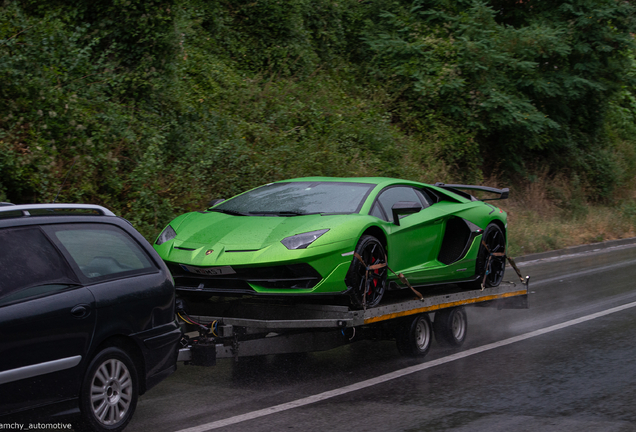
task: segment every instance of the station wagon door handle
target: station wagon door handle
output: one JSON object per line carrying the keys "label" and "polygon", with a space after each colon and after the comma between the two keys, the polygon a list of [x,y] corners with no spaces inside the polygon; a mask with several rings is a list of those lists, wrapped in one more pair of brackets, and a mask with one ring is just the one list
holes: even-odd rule
{"label": "station wagon door handle", "polygon": [[79,304],[81,305],[77,305],[71,309],[71,313],[75,318],[79,318],[79,319],[87,317],[90,313],[90,309],[87,305]]}
{"label": "station wagon door handle", "polygon": [[444,218],[440,218],[435,220],[431,223],[435,224],[439,224],[443,222],[444,220]]}

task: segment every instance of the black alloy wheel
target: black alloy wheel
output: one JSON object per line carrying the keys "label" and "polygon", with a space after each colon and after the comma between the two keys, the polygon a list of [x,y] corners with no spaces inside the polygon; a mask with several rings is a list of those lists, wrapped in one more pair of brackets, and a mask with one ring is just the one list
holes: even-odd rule
{"label": "black alloy wheel", "polygon": [[[497,224],[491,223],[487,227],[482,236],[482,243],[480,246],[476,262],[476,273],[480,278],[475,282],[480,288],[483,281],[485,287],[495,287],[499,285],[503,278],[505,270],[505,256],[497,256],[494,254],[501,254],[505,252],[506,239],[503,232]],[[487,246],[486,248],[483,243]]]}
{"label": "black alloy wheel", "polygon": [[377,306],[380,302],[386,289],[388,270],[386,266],[367,271],[367,267],[377,265],[386,264],[386,254],[382,243],[375,237],[368,235],[363,235],[360,239],[356,247],[355,251],[361,258],[363,262],[354,256],[345,280],[351,300],[352,306],[357,309]]}

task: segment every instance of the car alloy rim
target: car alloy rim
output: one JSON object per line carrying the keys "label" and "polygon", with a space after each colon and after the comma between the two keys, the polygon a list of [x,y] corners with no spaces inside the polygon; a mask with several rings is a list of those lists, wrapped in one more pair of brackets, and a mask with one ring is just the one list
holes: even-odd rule
{"label": "car alloy rim", "polygon": [[[505,257],[500,257],[492,256],[488,263],[486,270],[487,274],[487,279],[490,286],[497,286],[503,277],[505,266]],[[487,231],[487,237],[485,241],[491,254],[505,251],[505,242],[502,231],[498,228],[494,228]],[[487,261],[487,254],[485,258]]]}
{"label": "car alloy rim", "polygon": [[[383,295],[385,287],[385,280],[386,268],[377,269],[369,272],[366,277],[366,269],[360,265],[358,272],[359,272],[358,289],[360,300],[366,299],[367,305],[374,306]],[[362,255],[363,261],[371,265],[383,263],[385,258],[381,246],[377,241],[373,241],[363,250]]]}
{"label": "car alloy rim", "polygon": [[94,415],[98,422],[104,425],[113,425],[125,418],[130,406],[132,400],[133,382],[128,369],[122,361],[115,359],[109,359],[100,365],[93,376],[91,386],[91,404]]}

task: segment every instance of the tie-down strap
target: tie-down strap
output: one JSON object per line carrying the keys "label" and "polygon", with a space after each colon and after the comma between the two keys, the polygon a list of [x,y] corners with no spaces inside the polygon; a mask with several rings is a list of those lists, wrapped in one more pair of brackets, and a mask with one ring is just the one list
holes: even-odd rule
{"label": "tie-down strap", "polygon": [[[415,293],[419,300],[423,301],[424,299],[423,295],[419,292],[413,288],[405,276],[401,273],[397,274],[388,266],[388,258],[385,254],[385,262],[368,266],[367,265],[359,254],[354,252],[354,257],[359,260],[362,265],[366,268],[365,277],[365,287],[369,272],[385,267],[391,272],[395,275]],[[365,291],[363,302],[365,304],[366,296],[366,288]]]}
{"label": "tie-down strap", "polygon": [[489,272],[488,271],[489,266],[493,257],[503,257],[505,262],[506,258],[511,266],[515,271],[519,278],[522,283],[525,283],[525,280],[513,259],[505,254],[505,252],[491,252],[489,248],[482,238],[481,244],[489,254],[488,260],[481,285],[482,291],[485,287],[486,278]]}

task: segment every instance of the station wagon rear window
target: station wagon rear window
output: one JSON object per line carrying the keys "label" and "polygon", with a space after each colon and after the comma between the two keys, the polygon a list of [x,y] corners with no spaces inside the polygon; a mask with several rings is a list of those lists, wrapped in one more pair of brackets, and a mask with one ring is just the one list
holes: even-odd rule
{"label": "station wagon rear window", "polygon": [[52,230],[50,234],[68,253],[72,262],[76,264],[83,275],[89,279],[98,279],[108,276],[131,272],[142,271],[155,268],[149,259],[137,243],[127,234],[117,227],[100,224],[66,224],[62,225],[50,226],[46,230]]}

